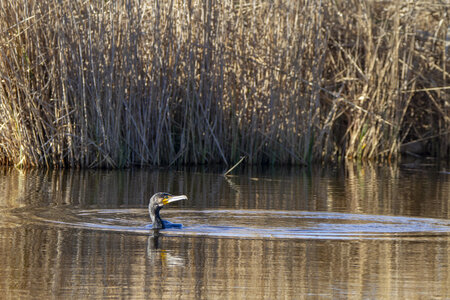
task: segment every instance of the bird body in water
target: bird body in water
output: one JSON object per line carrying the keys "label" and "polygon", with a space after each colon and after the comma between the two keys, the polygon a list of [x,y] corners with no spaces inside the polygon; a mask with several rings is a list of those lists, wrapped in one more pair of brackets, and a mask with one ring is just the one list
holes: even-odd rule
{"label": "bird body in water", "polygon": [[168,221],[162,220],[159,213],[162,208],[166,205],[173,202],[183,200],[188,200],[187,196],[184,195],[174,196],[168,193],[162,192],[158,192],[151,197],[149,204],[149,211],[150,217],[152,221],[152,229],[178,228],[180,228],[183,226],[180,224],[175,224]]}

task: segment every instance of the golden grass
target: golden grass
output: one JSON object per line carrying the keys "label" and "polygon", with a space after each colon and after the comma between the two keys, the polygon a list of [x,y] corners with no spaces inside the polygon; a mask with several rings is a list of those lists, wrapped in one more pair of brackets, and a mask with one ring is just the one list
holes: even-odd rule
{"label": "golden grass", "polygon": [[224,0],[111,1],[63,0],[4,0],[0,5],[0,163],[23,166],[78,167],[119,167],[135,165],[169,165],[183,163],[234,163],[243,155],[250,164],[277,163],[302,164],[314,161],[330,161],[344,159],[381,159],[398,157],[402,145],[418,140],[427,144],[429,154],[440,157],[450,157],[449,57],[450,53],[449,6],[445,1],[354,1]]}

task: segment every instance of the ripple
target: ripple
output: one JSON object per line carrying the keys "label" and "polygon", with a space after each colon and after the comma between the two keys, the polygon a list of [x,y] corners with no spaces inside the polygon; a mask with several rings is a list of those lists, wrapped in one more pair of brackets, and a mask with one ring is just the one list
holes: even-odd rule
{"label": "ripple", "polygon": [[[260,210],[205,210],[201,211],[187,210],[168,210],[162,212],[162,217],[172,222],[184,224],[182,229],[167,229],[160,231],[171,236],[203,236],[237,238],[329,239],[394,239],[403,238],[422,239],[442,237],[446,238],[450,237],[450,220],[427,218],[340,213],[334,212],[278,211]],[[52,224],[58,226],[146,234],[152,232],[149,228],[149,218],[146,209],[100,209],[49,208],[15,212],[16,219],[26,218],[27,222]]]}

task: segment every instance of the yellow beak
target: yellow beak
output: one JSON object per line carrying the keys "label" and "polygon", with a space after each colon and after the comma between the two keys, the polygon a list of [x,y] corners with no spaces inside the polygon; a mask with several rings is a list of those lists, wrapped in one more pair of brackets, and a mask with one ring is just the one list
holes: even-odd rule
{"label": "yellow beak", "polygon": [[167,198],[163,199],[163,205],[166,205],[173,202],[182,200],[186,200],[188,199],[187,196],[183,195],[178,195],[180,196],[170,196]]}

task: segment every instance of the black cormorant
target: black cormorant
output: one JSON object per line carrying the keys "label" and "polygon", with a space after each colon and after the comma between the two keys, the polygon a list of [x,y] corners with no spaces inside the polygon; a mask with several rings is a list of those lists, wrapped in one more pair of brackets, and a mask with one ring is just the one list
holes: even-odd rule
{"label": "black cormorant", "polygon": [[179,228],[183,226],[180,224],[175,224],[161,219],[159,212],[163,206],[172,202],[183,200],[188,200],[187,196],[184,195],[174,196],[168,193],[162,192],[158,192],[151,197],[149,204],[149,211],[150,217],[152,221],[152,229],[161,229],[173,227]]}

